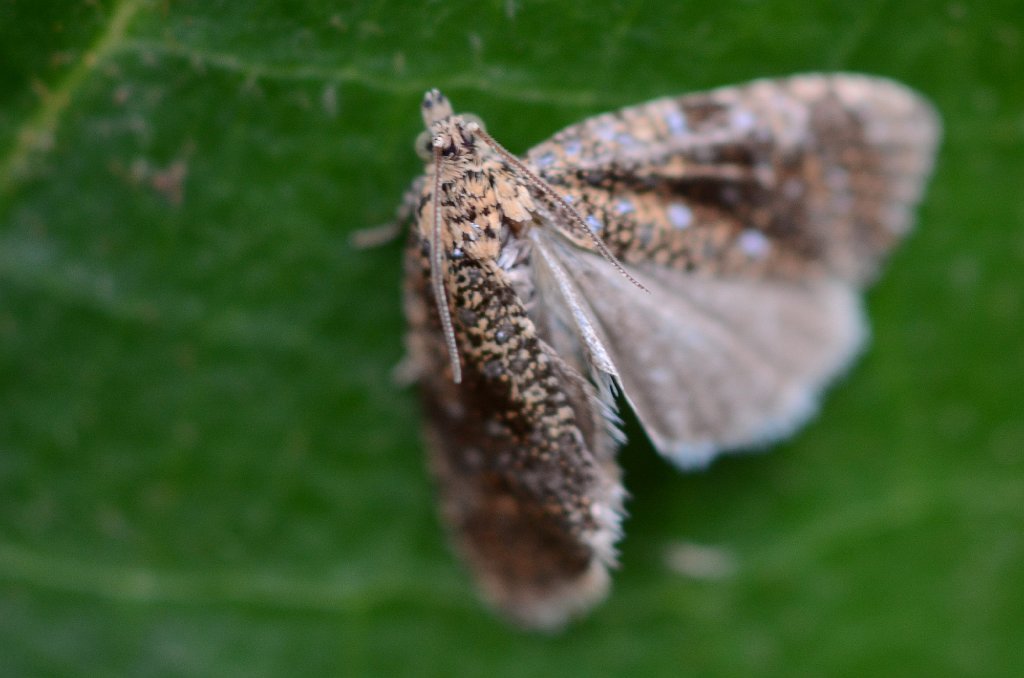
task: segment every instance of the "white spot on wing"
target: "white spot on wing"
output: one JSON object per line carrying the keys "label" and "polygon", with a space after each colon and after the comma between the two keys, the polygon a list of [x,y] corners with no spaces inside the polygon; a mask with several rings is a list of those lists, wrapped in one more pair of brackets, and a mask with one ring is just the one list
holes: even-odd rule
{"label": "white spot on wing", "polygon": [[730,113],[730,125],[735,131],[742,132],[747,132],[753,129],[756,125],[756,118],[752,112],[743,108],[733,108]]}
{"label": "white spot on wing", "polygon": [[617,135],[616,140],[622,147],[628,148],[635,147],[638,143],[637,139],[631,134],[623,132]]}
{"label": "white spot on wing", "polygon": [[610,122],[606,121],[595,125],[594,132],[595,136],[605,142],[611,142],[615,140],[616,136],[616,126]]}
{"label": "white spot on wing", "polygon": [[689,207],[681,203],[671,203],[667,209],[667,216],[671,224],[678,229],[684,229],[690,226],[693,221],[693,214]]}
{"label": "white spot on wing", "polygon": [[673,108],[664,115],[664,120],[670,134],[677,136],[688,133],[689,131],[686,119],[682,112]]}
{"label": "white spot on wing", "polygon": [[548,152],[540,156],[535,162],[536,166],[539,168],[545,168],[549,167],[554,164],[556,159],[554,153]]}
{"label": "white spot on wing", "polygon": [[771,244],[764,234],[759,231],[752,229],[747,229],[741,233],[738,242],[740,249],[748,256],[754,259],[759,259],[764,257],[770,252]]}
{"label": "white spot on wing", "polygon": [[592,215],[588,215],[585,220],[585,223],[589,226],[591,230],[595,232],[599,232],[602,228],[602,223],[596,217]]}

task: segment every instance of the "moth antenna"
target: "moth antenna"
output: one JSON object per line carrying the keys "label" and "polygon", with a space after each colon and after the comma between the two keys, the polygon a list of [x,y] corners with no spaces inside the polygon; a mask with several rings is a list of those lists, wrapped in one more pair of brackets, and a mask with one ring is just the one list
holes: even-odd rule
{"label": "moth antenna", "polygon": [[467,131],[479,136],[500,155],[507,161],[526,176],[531,183],[547,197],[556,208],[564,210],[576,227],[586,234],[594,243],[601,255],[614,266],[616,270],[632,284],[645,292],[650,292],[647,288],[630,274],[616,257],[610,251],[604,242],[585,222],[579,213],[551,188],[550,185],[532,171],[517,157],[506,149],[475,122],[471,121],[466,126]]}
{"label": "moth antenna", "polygon": [[443,273],[444,259],[442,250],[441,225],[441,175],[442,153],[441,147],[435,144],[434,148],[435,168],[435,176],[433,196],[433,224],[430,243],[431,253],[431,280],[436,303],[451,364],[454,383],[461,384],[461,368],[457,345],[445,287]]}

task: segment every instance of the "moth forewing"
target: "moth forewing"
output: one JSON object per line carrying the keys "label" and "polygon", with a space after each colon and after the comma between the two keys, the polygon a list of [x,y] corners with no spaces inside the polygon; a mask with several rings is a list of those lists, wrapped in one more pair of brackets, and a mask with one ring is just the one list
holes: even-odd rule
{"label": "moth forewing", "polygon": [[[553,628],[604,595],[619,533],[622,492],[616,467],[610,460],[614,444],[602,420],[604,413],[590,384],[541,340],[520,296],[530,292],[512,281],[531,281],[516,268],[530,265],[513,254],[518,242],[514,232],[522,230],[534,207],[517,174],[499,157],[480,145],[458,116],[435,114],[444,104],[438,93],[428,93],[430,130],[445,152],[432,180],[425,183],[407,253],[406,311],[410,326],[408,343],[411,359],[422,366],[419,370],[432,468],[439,485],[443,514],[456,544],[471,567],[486,598],[514,620],[532,627]],[[440,304],[450,307],[452,333],[461,365],[461,384],[452,381]],[[445,232],[435,236],[435,224],[440,224]],[[432,282],[442,275],[442,286]]]}
{"label": "moth forewing", "polygon": [[[434,153],[419,195],[407,204],[414,222],[407,251],[405,295],[410,360],[418,366],[428,446],[446,523],[487,600],[520,624],[554,629],[604,596],[618,538],[624,494],[613,455],[620,441],[612,391],[616,382],[658,450],[684,467],[704,464],[721,451],[757,445],[790,433],[810,416],[825,385],[851,360],[866,334],[857,293],[906,230],[932,164],[940,132],[937,115],[924,99],[896,82],[864,76],[811,74],[654,101],[584,120],[515,159],[473,121],[457,115],[438,91],[427,92],[422,109]],[[454,360],[461,365],[462,383],[454,383]]]}
{"label": "moth forewing", "polygon": [[418,244],[409,248],[408,312],[411,319],[410,346],[426,364],[420,381],[432,467],[439,484],[443,513],[458,547],[472,567],[486,598],[523,625],[557,627],[575,610],[604,596],[607,582],[606,567],[613,562],[622,494],[615,467],[598,458],[591,450],[609,450],[613,444],[602,427],[590,387],[541,343],[516,296],[501,277],[466,259],[453,265],[448,287],[454,298],[456,326],[464,368],[462,384],[454,384],[443,372],[447,357],[440,333],[440,325]]}

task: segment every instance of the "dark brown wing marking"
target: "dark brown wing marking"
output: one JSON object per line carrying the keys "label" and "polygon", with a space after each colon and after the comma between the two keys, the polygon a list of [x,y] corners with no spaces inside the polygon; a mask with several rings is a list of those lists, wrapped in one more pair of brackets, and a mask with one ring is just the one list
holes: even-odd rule
{"label": "dark brown wing marking", "polygon": [[[686,270],[749,277],[768,275],[798,278],[825,273],[860,282],[872,278],[879,259],[911,225],[911,214],[931,168],[940,131],[937,115],[926,101],[906,87],[884,79],[842,74],[796,76],[654,101],[594,117],[563,130],[528,153],[528,162],[550,183],[569,196],[617,256],[630,263],[646,262]],[[579,247],[589,247],[585,240],[573,236]]]}

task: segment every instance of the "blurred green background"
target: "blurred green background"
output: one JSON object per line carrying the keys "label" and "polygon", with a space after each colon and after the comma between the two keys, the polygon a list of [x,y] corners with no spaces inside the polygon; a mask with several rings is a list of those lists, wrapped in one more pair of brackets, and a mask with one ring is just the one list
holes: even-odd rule
{"label": "blurred green background", "polygon": [[[1024,299],[1024,35],[1020,3],[749,0],[668,3],[434,2],[0,0],[0,673],[7,675],[704,675],[1020,675],[1024,662]],[[481,114],[496,137],[518,152],[584,116],[648,98],[813,69],[864,71],[902,80],[932,98],[944,117],[947,137],[916,230],[867,297],[875,339],[860,365],[827,397],[821,416],[795,439],[768,454],[727,458],[701,474],[679,475],[655,455],[634,424],[622,460],[633,497],[616,585],[608,602],[560,636],[544,637],[513,631],[482,609],[442,538],[422,457],[414,396],[388,376],[401,355],[399,244],[356,252],[346,242],[352,230],[386,221],[421,165],[413,151],[423,89],[441,86],[461,109]],[[685,542],[711,546],[734,566],[711,579],[678,573],[665,556]]]}

